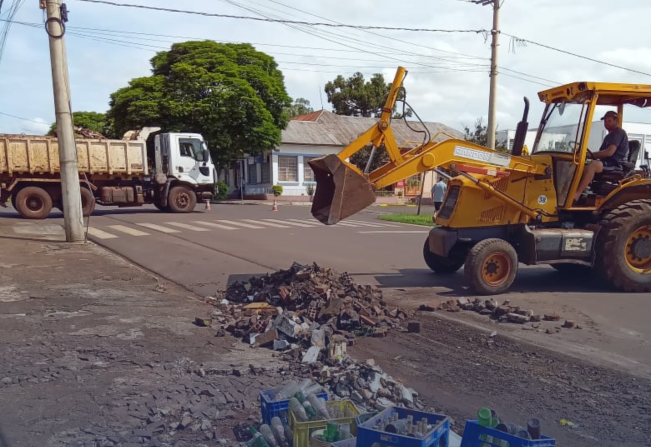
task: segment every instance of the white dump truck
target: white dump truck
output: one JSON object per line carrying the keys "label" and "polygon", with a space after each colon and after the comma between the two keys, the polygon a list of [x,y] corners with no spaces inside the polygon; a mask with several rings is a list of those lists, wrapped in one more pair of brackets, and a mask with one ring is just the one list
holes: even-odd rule
{"label": "white dump truck", "polygon": [[[144,130],[137,133],[135,138],[119,140],[99,139],[76,139],[79,175],[83,211],[85,216],[92,214],[96,205],[130,207],[153,203],[159,210],[179,213],[188,213],[193,211],[198,200],[206,200],[212,197],[217,174],[202,136],[194,133],[164,133],[159,130]],[[54,207],[63,210],[62,199],[58,142],[56,138],[33,136],[0,134],[0,205],[5,206],[8,199],[23,218],[34,219],[45,219]]]}

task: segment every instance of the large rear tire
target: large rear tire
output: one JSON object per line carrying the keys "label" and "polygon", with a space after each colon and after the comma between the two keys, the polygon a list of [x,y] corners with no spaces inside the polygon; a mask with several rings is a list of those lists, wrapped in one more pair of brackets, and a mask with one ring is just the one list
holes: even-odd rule
{"label": "large rear tire", "polygon": [[46,219],[52,210],[52,199],[48,192],[39,187],[33,186],[29,186],[24,188],[23,188],[16,194],[15,199],[14,207],[23,218],[30,219]]}
{"label": "large rear tire", "polygon": [[470,251],[466,260],[464,269],[464,273],[471,287],[477,294],[484,295],[494,295],[503,293],[509,290],[515,279],[518,268],[518,260],[516,251],[510,243],[504,240],[496,238],[484,240],[476,244]]}
{"label": "large rear tire", "polygon": [[598,236],[596,248],[596,269],[608,282],[618,289],[628,292],[645,293],[651,292],[651,200],[638,200],[622,205],[609,213],[604,217],[605,225]]}
{"label": "large rear tire", "polygon": [[174,186],[169,193],[169,207],[173,213],[189,213],[193,211],[196,205],[197,200],[196,195],[192,190],[184,186]]}
{"label": "large rear tire", "polygon": [[94,196],[92,192],[87,188],[82,186],[80,189],[81,193],[82,209],[83,217],[87,217],[91,215],[94,210],[96,205],[96,201]]}
{"label": "large rear tire", "polygon": [[429,237],[425,242],[423,249],[423,257],[428,267],[434,272],[438,274],[451,274],[456,272],[464,265],[465,259],[461,258],[445,258],[436,254],[431,252],[429,248]]}

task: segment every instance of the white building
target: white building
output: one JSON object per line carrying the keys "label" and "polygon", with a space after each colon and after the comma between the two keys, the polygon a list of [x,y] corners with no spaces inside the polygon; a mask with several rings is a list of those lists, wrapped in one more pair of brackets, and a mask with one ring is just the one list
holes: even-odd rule
{"label": "white building", "polygon": [[[641,145],[641,149],[636,163],[638,168],[642,164],[646,164],[645,158],[645,151],[651,153],[651,123],[623,122],[622,127],[627,133],[629,141],[635,140],[639,141]],[[604,122],[599,120],[592,123],[588,147],[593,152],[599,150],[603,140],[607,133],[603,123]],[[516,130],[503,130],[496,133],[496,138],[498,142],[505,142],[510,151],[512,149]],[[536,138],[537,130],[533,129],[528,131],[525,139],[525,144],[531,153]],[[558,128],[559,132],[559,139],[564,140],[568,134],[564,131],[577,126],[566,126]],[[553,134],[546,135],[553,140]],[[551,140],[546,143],[554,143]]]}
{"label": "white building", "polygon": [[[283,185],[283,196],[299,197],[303,196],[308,199],[308,185],[315,185],[314,174],[307,162],[312,158],[338,153],[360,135],[377,123],[377,119],[343,116],[322,110],[293,118],[282,132],[282,143],[277,149],[258,157],[249,157],[234,163],[228,171],[222,171],[219,178],[228,184],[233,196],[240,197],[240,173],[244,164],[244,196],[251,199],[264,198],[271,194],[273,185]],[[400,147],[404,149],[412,148],[423,142],[424,133],[415,133],[405,125],[403,120],[392,121],[392,130]],[[464,138],[460,132],[439,123],[425,123],[431,137],[442,132],[457,138]],[[421,131],[422,125],[418,122],[410,122],[411,127]],[[448,138],[441,134],[440,139]]]}

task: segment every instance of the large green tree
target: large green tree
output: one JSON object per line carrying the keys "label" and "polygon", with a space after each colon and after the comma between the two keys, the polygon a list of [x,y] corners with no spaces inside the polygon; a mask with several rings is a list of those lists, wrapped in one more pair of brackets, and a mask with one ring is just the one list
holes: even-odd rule
{"label": "large green tree", "polygon": [[125,87],[112,94],[108,116],[114,120],[116,130],[121,133],[146,126],[158,126],[168,131],[199,132],[206,140],[217,162],[225,162],[246,153],[253,155],[275,148],[281,141],[281,129],[285,128],[289,118],[286,110],[291,104],[291,99],[286,92],[283,75],[272,57],[256,50],[249,44],[224,44],[211,41],[191,41],[173,45],[170,51],[159,52],[151,59],[152,75],[134,79]]}
{"label": "large green tree", "polygon": [[[117,138],[118,136],[113,128],[112,123],[105,113],[91,112],[82,111],[80,112],[74,112],[73,116],[74,126],[77,128],[89,129],[93,131],[101,134],[108,138]],[[57,127],[55,121],[51,126],[47,135],[52,136],[54,135]]]}
{"label": "large green tree", "polygon": [[[362,117],[379,117],[388,95],[391,87],[391,83],[387,83],[382,74],[374,74],[368,82],[364,77],[362,73],[357,72],[352,76],[346,79],[342,75],[338,75],[333,81],[328,82],[325,86],[328,101],[332,104],[334,112],[339,115]],[[405,116],[411,116],[412,111],[408,108],[405,112]],[[402,118],[402,112],[394,114],[394,118]],[[403,99],[403,94],[399,93],[399,98]]]}
{"label": "large green tree", "polygon": [[[487,125],[484,124],[483,118],[478,118],[475,122],[473,129],[466,125],[464,125],[464,136],[465,140],[469,141],[476,144],[486,147],[488,147],[488,138]],[[496,150],[503,152],[509,152],[509,150],[506,141],[496,141]]]}

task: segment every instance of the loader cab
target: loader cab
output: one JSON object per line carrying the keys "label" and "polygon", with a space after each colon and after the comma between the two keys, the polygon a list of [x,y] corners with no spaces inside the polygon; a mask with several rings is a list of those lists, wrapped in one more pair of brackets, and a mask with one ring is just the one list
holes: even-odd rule
{"label": "loader cab", "polygon": [[620,128],[625,113],[638,111],[651,106],[651,85],[642,85],[580,82],[562,86],[539,93],[539,98],[546,104],[532,152],[533,159],[550,163],[553,167],[555,186],[559,208],[594,210],[599,208],[627,179],[646,175],[648,168],[639,162],[640,149],[633,142],[633,147],[629,147],[629,156],[620,166],[596,176],[589,189],[589,197],[582,203],[573,204],[571,199],[575,194],[586,164],[591,160],[591,154],[598,151],[604,138],[607,134],[600,119],[608,110],[618,112]]}

